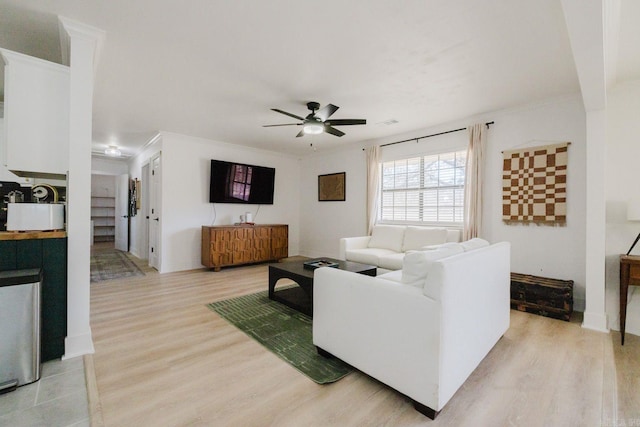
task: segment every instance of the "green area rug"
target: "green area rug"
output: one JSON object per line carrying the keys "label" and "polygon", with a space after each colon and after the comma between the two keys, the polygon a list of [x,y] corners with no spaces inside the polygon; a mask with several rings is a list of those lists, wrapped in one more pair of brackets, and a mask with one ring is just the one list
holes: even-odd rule
{"label": "green area rug", "polygon": [[321,357],[312,342],[312,319],[306,315],[269,299],[267,291],[257,293],[208,304],[209,308],[254,339],[285,361],[317,383],[322,384],[334,382],[342,378],[353,369],[338,359]]}
{"label": "green area rug", "polygon": [[130,260],[124,252],[113,249],[114,250],[106,250],[98,251],[91,255],[90,260],[90,282],[96,282],[145,275],[132,260]]}

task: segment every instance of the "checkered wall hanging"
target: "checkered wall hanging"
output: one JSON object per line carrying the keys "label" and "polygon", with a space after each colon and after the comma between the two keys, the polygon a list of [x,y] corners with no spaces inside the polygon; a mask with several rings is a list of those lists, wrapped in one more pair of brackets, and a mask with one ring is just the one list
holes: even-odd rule
{"label": "checkered wall hanging", "polygon": [[568,149],[569,143],[562,143],[531,148],[503,151],[503,221],[510,223],[566,224],[567,177]]}

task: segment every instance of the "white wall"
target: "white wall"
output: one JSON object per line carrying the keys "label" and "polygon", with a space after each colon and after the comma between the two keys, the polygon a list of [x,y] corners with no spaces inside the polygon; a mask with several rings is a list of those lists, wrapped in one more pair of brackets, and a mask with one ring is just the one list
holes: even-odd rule
{"label": "white wall", "polygon": [[[486,160],[486,178],[483,203],[484,229],[482,236],[491,241],[510,241],[512,245],[512,271],[574,281],[575,310],[584,310],[585,278],[585,227],[584,210],[586,202],[585,185],[585,114],[580,97],[576,96],[511,110],[501,111],[400,135],[370,141],[339,151],[311,154],[302,160],[301,229],[301,254],[313,256],[337,256],[339,237],[366,235],[365,216],[366,167],[363,147],[372,144],[382,144],[459,128],[478,122],[495,121],[488,132]],[[568,207],[566,227],[502,224],[502,178],[502,150],[570,140],[567,191]],[[317,174],[347,171],[347,202],[317,202]],[[457,145],[457,136],[436,137],[423,140],[418,144],[408,141],[408,150],[424,143],[426,152],[448,138],[452,145]]]}
{"label": "white wall", "polygon": [[100,157],[92,156],[91,161],[91,170],[92,174],[109,175],[120,175],[128,173],[129,167],[127,161],[123,160],[108,159]]}
{"label": "white wall", "polygon": [[[633,198],[640,198],[640,186],[638,182],[638,159],[640,159],[640,144],[637,139],[640,134],[640,80],[617,85],[609,94],[607,112],[606,216],[606,307],[610,328],[619,330],[619,256],[626,253],[640,231],[640,223],[627,221],[626,216],[627,202]],[[632,286],[627,308],[626,332],[640,335],[640,293],[638,287]],[[640,244],[635,247],[632,255],[640,255]]]}
{"label": "white wall", "polygon": [[[521,273],[574,281],[574,310],[583,311],[585,307],[585,254],[586,158],[586,117],[581,100],[574,98],[508,112],[494,116],[496,123],[489,132],[487,164],[487,179],[484,204],[485,234],[492,241],[510,240],[512,246],[512,271]],[[502,222],[502,180],[501,176],[502,160],[501,150],[565,141],[571,142],[568,151],[567,198],[567,226],[507,225]]]}
{"label": "white wall", "polygon": [[[265,224],[289,224],[289,255],[298,255],[299,216],[300,172],[299,161],[295,158],[286,155],[177,134],[162,131],[162,181],[161,232],[161,273],[201,268],[201,226],[206,225],[227,225],[239,221],[239,216],[248,211],[252,212],[255,222]],[[276,168],[274,205],[255,205],[215,204],[208,203],[210,164],[210,159],[227,160]],[[132,177],[139,176],[139,171],[144,163],[136,160],[136,165],[131,167]]]}
{"label": "white wall", "polygon": [[115,197],[115,178],[113,175],[109,175],[91,174],[91,195],[98,197]]}
{"label": "white wall", "polygon": [[[328,152],[313,152],[301,160],[301,175],[300,179],[301,187],[299,207],[301,228],[300,235],[300,254],[311,257],[319,257],[324,256],[337,257],[339,252],[338,239],[342,237],[358,236],[366,234],[366,212],[365,208],[366,200],[366,158],[361,146],[353,146],[347,149]],[[346,172],[346,201],[318,201],[318,175],[334,173]]]}
{"label": "white wall", "polygon": [[[130,159],[128,163],[130,179],[138,179],[142,182],[140,186],[144,189],[149,189],[144,185],[148,185],[149,177],[142,176],[142,168],[145,164],[149,164],[152,157],[162,151],[162,136],[156,136],[151,140],[146,148],[134,158]],[[141,259],[148,259],[148,249],[143,242],[145,234],[143,228],[148,227],[148,220],[144,211],[140,210],[131,220],[130,225],[130,252],[137,257]],[[146,197],[143,194],[138,196]]]}

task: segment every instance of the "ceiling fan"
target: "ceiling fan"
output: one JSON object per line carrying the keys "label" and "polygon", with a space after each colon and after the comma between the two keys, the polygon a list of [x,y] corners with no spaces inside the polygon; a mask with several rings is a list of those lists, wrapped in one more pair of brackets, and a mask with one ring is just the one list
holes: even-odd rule
{"label": "ceiling fan", "polygon": [[333,126],[358,125],[366,125],[366,119],[329,119],[331,115],[335,113],[340,108],[330,103],[320,110],[320,104],[316,102],[307,102],[307,108],[312,112],[304,118],[294,114],[278,109],[271,110],[302,121],[299,123],[278,124],[270,125],[265,125],[262,127],[290,126],[295,125],[304,127],[295,137],[301,137],[307,134],[315,135],[325,132],[340,137],[346,134]]}

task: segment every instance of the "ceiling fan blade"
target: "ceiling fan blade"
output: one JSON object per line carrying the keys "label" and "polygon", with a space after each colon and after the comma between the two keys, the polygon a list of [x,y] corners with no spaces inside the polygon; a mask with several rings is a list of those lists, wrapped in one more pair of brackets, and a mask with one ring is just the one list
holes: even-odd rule
{"label": "ceiling fan blade", "polygon": [[304,129],[303,129],[295,136],[297,137],[301,137],[305,135]]}
{"label": "ceiling fan blade", "polygon": [[356,125],[366,125],[366,119],[332,119],[334,120],[329,120],[325,123],[330,126],[335,126]]}
{"label": "ceiling fan blade", "polygon": [[346,134],[345,133],[328,125],[325,125],[325,132],[339,137],[340,137]]}
{"label": "ceiling fan blade", "polygon": [[263,127],[270,127],[287,126],[298,125],[302,125],[302,123],[292,123],[288,124],[277,124],[267,125],[263,125]]}
{"label": "ceiling fan blade", "polygon": [[314,114],[316,118],[317,118],[324,122],[325,121],[334,113],[340,108],[332,104],[329,104],[319,110]]}
{"label": "ceiling fan blade", "polygon": [[304,118],[294,114],[278,109],[270,109],[273,111],[289,116],[295,118],[299,120],[304,121]]}

